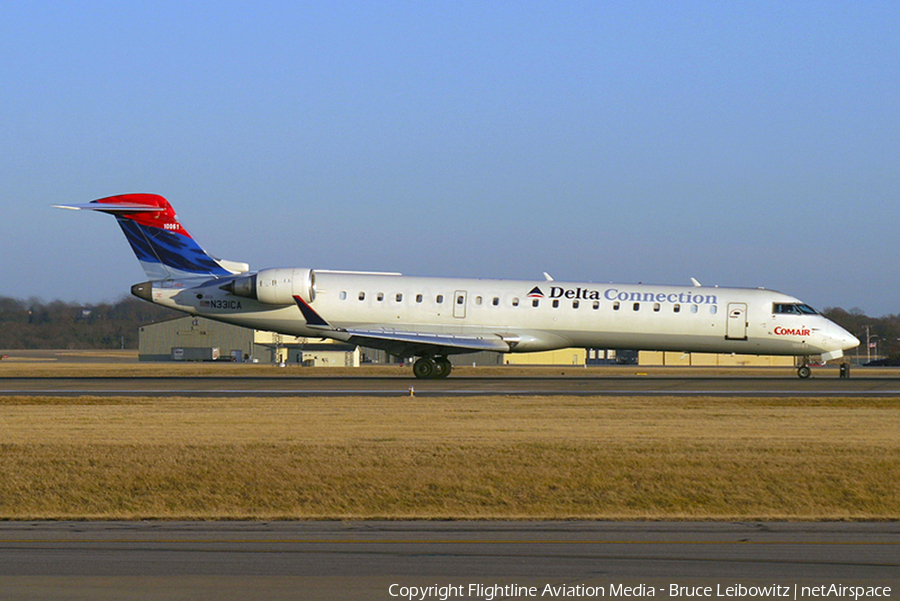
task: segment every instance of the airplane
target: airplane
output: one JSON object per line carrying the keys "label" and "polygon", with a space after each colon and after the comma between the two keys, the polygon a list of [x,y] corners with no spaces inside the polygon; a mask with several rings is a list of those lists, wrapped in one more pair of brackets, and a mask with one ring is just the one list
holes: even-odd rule
{"label": "airplane", "polygon": [[486,351],[513,353],[545,351],[571,347],[790,356],[802,357],[797,376],[810,377],[809,357],[820,355],[822,362],[837,359],[860,343],[857,338],[798,299],[772,290],[701,286],[694,278],[689,286],[554,281],[547,273],[541,281],[403,276],[392,272],[369,272],[280,267],[251,271],[248,264],[215,258],[201,248],[180,223],[170,203],[156,194],[123,194],[76,205],[53,205],[59,208],[94,211],[114,215],[150,281],[133,285],[130,292],[143,300],[183,312],[241,326],[295,336],[325,338],[386,351],[404,359],[416,358],[412,371],[417,378],[445,378],[451,374],[450,355]]}

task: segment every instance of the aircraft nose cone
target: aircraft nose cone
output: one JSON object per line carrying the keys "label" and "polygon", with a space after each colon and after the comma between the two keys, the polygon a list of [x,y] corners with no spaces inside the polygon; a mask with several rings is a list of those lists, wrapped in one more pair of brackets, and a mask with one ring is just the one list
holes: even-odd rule
{"label": "aircraft nose cone", "polygon": [[859,346],[860,340],[856,337],[841,327],[836,324],[833,324],[831,335],[838,343],[840,346],[841,350],[848,350]]}
{"label": "aircraft nose cone", "polygon": [[844,341],[845,346],[842,346],[843,350],[848,350],[859,346],[861,341],[859,339],[848,332],[845,331],[846,337]]}

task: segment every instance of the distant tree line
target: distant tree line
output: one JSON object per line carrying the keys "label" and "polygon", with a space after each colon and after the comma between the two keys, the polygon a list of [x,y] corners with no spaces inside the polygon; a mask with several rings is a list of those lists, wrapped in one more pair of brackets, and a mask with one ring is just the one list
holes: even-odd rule
{"label": "distant tree line", "polygon": [[181,313],[131,297],[124,297],[115,303],[83,304],[58,301],[46,302],[35,299],[21,300],[0,296],[0,349],[138,349],[138,330],[140,326],[177,317]]}
{"label": "distant tree line", "polygon": [[[37,299],[21,300],[0,296],[0,349],[136,349],[138,344],[138,330],[140,326],[179,317],[181,313],[131,297],[124,297],[115,303],[83,304],[58,301],[44,302]],[[871,353],[900,359],[900,314],[876,318],[867,316],[858,309],[827,308],[822,313],[861,339],[859,353],[860,357],[866,356],[867,343],[875,343]]]}

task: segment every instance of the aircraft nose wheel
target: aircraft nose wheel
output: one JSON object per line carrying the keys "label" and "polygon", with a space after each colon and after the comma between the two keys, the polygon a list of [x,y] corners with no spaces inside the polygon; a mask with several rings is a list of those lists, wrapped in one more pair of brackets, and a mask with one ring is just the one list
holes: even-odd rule
{"label": "aircraft nose wheel", "polygon": [[428,357],[422,357],[415,362],[413,366],[413,372],[416,378],[423,379],[432,379],[445,378],[449,376],[452,369],[450,361],[445,357],[438,357],[434,358]]}
{"label": "aircraft nose wheel", "polygon": [[811,369],[805,365],[798,368],[797,373],[798,376],[803,379],[809,378],[811,374]]}

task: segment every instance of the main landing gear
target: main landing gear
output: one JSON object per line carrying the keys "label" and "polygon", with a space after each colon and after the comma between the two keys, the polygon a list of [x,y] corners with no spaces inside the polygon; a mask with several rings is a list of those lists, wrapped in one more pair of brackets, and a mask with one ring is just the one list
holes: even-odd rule
{"label": "main landing gear", "polygon": [[413,372],[416,377],[420,379],[440,379],[448,377],[452,369],[450,361],[445,357],[422,357],[415,362],[413,366]]}

